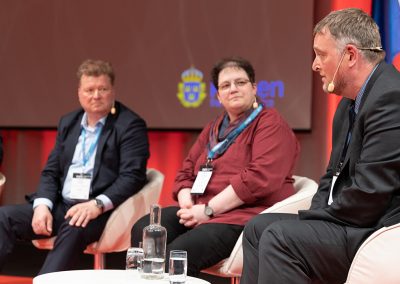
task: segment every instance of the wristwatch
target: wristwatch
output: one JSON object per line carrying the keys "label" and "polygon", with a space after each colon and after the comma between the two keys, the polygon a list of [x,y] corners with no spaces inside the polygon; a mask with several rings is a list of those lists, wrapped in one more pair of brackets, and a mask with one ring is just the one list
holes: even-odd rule
{"label": "wristwatch", "polygon": [[213,209],[207,204],[209,203],[205,204],[204,213],[207,216],[211,218],[213,217],[214,213]]}
{"label": "wristwatch", "polygon": [[98,198],[94,199],[95,203],[97,208],[100,208],[103,213],[104,208],[104,204],[102,200],[100,199],[96,199]]}

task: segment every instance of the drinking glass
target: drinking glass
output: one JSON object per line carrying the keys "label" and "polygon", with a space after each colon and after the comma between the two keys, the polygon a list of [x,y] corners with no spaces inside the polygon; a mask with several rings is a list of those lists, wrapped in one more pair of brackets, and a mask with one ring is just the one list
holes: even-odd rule
{"label": "drinking glass", "polygon": [[170,284],[180,284],[185,283],[186,279],[187,271],[187,252],[182,250],[172,250],[171,252],[170,250],[169,269],[169,278]]}
{"label": "drinking glass", "polygon": [[126,269],[129,270],[138,270],[138,272],[141,272],[142,264],[143,258],[144,260],[144,255],[143,248],[139,247],[132,247],[127,250],[126,261]]}

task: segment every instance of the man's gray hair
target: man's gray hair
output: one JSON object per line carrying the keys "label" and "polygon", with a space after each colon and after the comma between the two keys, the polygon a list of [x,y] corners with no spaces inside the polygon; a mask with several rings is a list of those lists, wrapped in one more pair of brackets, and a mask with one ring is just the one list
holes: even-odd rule
{"label": "man's gray hair", "polygon": [[376,63],[384,59],[385,53],[382,49],[381,39],[378,26],[370,16],[361,10],[356,8],[350,8],[346,9],[334,11],[329,14],[318,23],[317,24],[314,29],[314,36],[319,33],[321,34],[325,33],[327,28],[338,44],[338,48],[341,52],[346,44],[352,44],[357,47],[368,61]]}

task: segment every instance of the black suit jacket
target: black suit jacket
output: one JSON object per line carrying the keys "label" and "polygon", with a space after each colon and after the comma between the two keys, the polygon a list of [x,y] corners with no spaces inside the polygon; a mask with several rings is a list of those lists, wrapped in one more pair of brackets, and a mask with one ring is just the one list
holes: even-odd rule
{"label": "black suit jacket", "polygon": [[378,228],[400,222],[400,74],[393,66],[381,62],[367,84],[355,122],[349,147],[345,157],[343,169],[336,182],[333,191],[333,203],[328,207],[328,200],[332,177],[340,159],[349,124],[348,113],[352,100],[346,98],[342,99],[335,113],[333,125],[333,145],[330,159],[326,174],[321,178],[318,190],[313,198],[310,210],[300,211],[299,215],[301,219],[307,219],[324,220],[351,227],[362,228]]}
{"label": "black suit jacket", "polygon": [[[103,127],[99,140],[96,153],[90,196],[91,199],[101,194],[106,195],[112,202],[115,207],[140,190],[146,181],[146,174],[147,160],[149,156],[149,149],[147,133],[145,122],[136,114],[120,103],[116,102],[116,115],[109,114]],[[55,147],[49,156],[46,166],[42,172],[38,189],[36,193],[29,197],[29,201],[41,197],[50,199],[54,204],[62,199],[62,188],[71,163],[81,130],[81,122],[84,111],[80,109],[62,117],[59,123]]]}

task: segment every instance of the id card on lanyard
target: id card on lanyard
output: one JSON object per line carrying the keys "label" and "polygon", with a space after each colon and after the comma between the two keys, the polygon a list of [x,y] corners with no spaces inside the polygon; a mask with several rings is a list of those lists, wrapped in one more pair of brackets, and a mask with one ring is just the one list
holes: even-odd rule
{"label": "id card on lanyard", "polygon": [[73,173],[71,187],[70,196],[68,196],[72,199],[87,200],[89,199],[89,195],[91,183],[91,175],[89,174],[77,173]]}
{"label": "id card on lanyard", "polygon": [[191,194],[204,194],[207,186],[211,178],[213,170],[213,166],[211,165],[212,161],[216,154],[223,154],[232,143],[237,137],[257,116],[262,110],[263,106],[260,104],[249,116],[240,126],[229,134],[224,140],[220,142],[211,149],[208,153],[207,159],[207,163],[201,166],[191,190]]}
{"label": "id card on lanyard", "polygon": [[84,200],[88,200],[90,192],[92,177],[91,173],[84,173],[85,168],[89,160],[94,154],[97,147],[98,142],[101,130],[102,128],[96,129],[96,135],[94,140],[91,144],[87,153],[86,152],[86,132],[85,128],[82,128],[82,173],[72,173],[71,192],[70,190],[69,198],[74,199]]}
{"label": "id card on lanyard", "polygon": [[333,201],[333,196],[332,194],[334,186],[338,177],[339,176],[335,174],[332,178],[332,180],[331,184],[329,197],[328,201],[328,205],[331,205]]}
{"label": "id card on lanyard", "polygon": [[341,172],[343,166],[344,160],[344,155],[342,154],[341,160],[338,165],[334,175],[333,174],[331,184],[328,201],[328,205],[331,205],[333,202],[333,189],[336,182]]}
{"label": "id card on lanyard", "polygon": [[213,166],[207,164],[202,166],[201,166],[191,190],[192,195],[193,194],[204,194],[206,188],[211,178],[213,170]]}
{"label": "id card on lanyard", "polygon": [[[346,155],[351,138],[353,126],[353,122],[350,122],[349,127],[349,129],[346,138],[345,144],[343,148],[340,160],[335,173],[332,178],[328,201],[328,205],[331,205],[333,202],[333,192],[334,186],[342,170],[344,163]],[[354,118],[355,117],[351,118],[354,119]]]}

